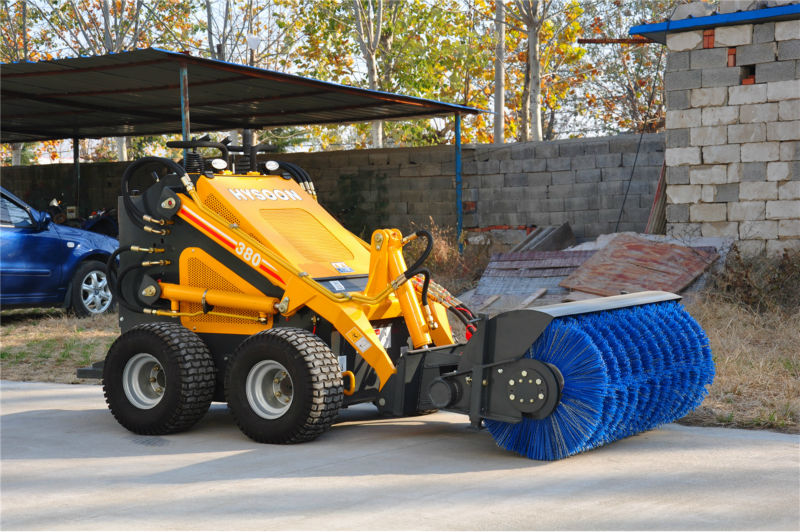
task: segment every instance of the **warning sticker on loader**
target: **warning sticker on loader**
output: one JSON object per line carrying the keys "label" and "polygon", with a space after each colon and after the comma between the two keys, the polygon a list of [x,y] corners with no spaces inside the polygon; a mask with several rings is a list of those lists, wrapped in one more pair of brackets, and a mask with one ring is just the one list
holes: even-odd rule
{"label": "warning sticker on loader", "polygon": [[366,352],[368,350],[372,347],[372,343],[365,337],[363,335],[358,329],[354,327],[346,335],[347,337],[356,348],[362,353]]}
{"label": "warning sticker on loader", "polygon": [[340,273],[350,273],[354,272],[354,269],[347,265],[346,263],[342,262],[332,262],[331,265]]}

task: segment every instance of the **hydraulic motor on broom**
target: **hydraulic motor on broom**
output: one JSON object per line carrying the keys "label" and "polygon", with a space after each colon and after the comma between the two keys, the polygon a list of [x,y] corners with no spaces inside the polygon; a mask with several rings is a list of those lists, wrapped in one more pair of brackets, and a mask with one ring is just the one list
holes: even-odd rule
{"label": "hydraulic motor on broom", "polygon": [[[307,173],[294,164],[271,161],[236,173],[228,170],[228,152],[239,148],[206,141],[184,141],[168,145],[188,150],[183,167],[168,159],[150,157],[134,162],[123,174],[120,204],[120,248],[108,264],[115,268],[121,335],[112,345],[102,367],[105,396],[111,412],[124,427],[139,434],[167,434],[188,429],[204,415],[212,401],[226,401],[237,424],[248,437],[263,443],[293,443],[313,440],[331,426],[341,408],[358,403],[374,403],[383,414],[412,415],[440,409],[466,414],[473,425],[485,425],[500,446],[535,459],[558,459],[672,421],[700,405],[714,372],[705,334],[677,302],[680,297],[664,292],[647,292],[503,313],[492,318],[477,318],[458,300],[437,284],[423,265],[433,243],[425,230],[404,237],[397,229],[377,229],[367,243],[346,230],[316,201],[316,190]],[[402,249],[415,238],[426,239],[426,250],[408,266]],[[131,194],[133,176],[150,169],[158,170],[140,195]],[[463,322],[471,336],[467,342],[454,342],[448,315]],[[208,162],[196,152],[198,147],[215,148],[221,156]]]}

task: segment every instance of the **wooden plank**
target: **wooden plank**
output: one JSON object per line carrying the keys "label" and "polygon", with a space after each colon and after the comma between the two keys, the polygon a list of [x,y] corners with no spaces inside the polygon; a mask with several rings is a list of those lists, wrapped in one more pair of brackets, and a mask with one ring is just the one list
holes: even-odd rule
{"label": "wooden plank", "polygon": [[520,305],[520,308],[526,308],[535,300],[547,293],[547,288],[540,288],[531,295],[523,300]]}
{"label": "wooden plank", "polygon": [[563,287],[604,296],[616,295],[621,293],[648,290],[662,290],[672,292],[679,292],[685,288],[708,268],[718,256],[716,252],[705,248],[695,248],[651,241],[643,238],[629,235],[620,235],[590,258],[559,284]]}

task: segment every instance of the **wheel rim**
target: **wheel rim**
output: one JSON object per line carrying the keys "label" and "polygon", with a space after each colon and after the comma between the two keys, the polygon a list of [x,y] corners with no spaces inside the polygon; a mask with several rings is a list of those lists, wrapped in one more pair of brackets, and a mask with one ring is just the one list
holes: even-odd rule
{"label": "wheel rim", "polygon": [[266,360],[258,363],[251,368],[246,379],[246,395],[251,408],[259,416],[265,419],[275,419],[280,417],[288,411],[293,401],[293,383],[290,375],[283,365],[273,360]]}
{"label": "wheel rim", "polygon": [[141,409],[150,409],[156,406],[162,399],[166,388],[166,376],[161,364],[154,356],[146,353],[138,353],[127,362],[123,371],[123,386],[124,392],[130,403]]}
{"label": "wheel rim", "polygon": [[94,270],[85,275],[81,281],[81,299],[84,306],[89,313],[98,314],[105,312],[111,304],[112,295],[105,272]]}

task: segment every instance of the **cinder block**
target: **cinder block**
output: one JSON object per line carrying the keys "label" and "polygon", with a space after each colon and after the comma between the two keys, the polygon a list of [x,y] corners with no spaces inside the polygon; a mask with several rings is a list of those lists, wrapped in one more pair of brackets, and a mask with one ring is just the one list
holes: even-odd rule
{"label": "cinder block", "polygon": [[760,161],[775,161],[779,159],[779,148],[780,146],[778,142],[762,142],[758,143],[741,144],[741,162]]}
{"label": "cinder block", "polygon": [[682,71],[666,72],[664,76],[665,89],[669,91],[698,88],[702,85],[702,70],[688,70]]}
{"label": "cinder block", "polygon": [[733,221],[743,221],[748,220],[752,221],[765,219],[765,201],[743,201],[739,202],[731,202],[727,204],[728,213],[727,214],[727,219]]}
{"label": "cinder block", "polygon": [[791,219],[795,219],[800,218],[800,200],[781,200],[777,201],[766,201],[766,217],[768,220]]}
{"label": "cinder block", "polygon": [[728,47],[751,44],[753,35],[753,24],[746,24],[746,25],[719,27],[715,29],[714,45],[717,47]]}
{"label": "cinder block", "polygon": [[800,219],[796,219],[792,220],[778,220],[778,234],[779,238],[784,238],[788,237],[792,238],[796,238],[800,237]]}
{"label": "cinder block", "polygon": [[535,155],[537,159],[548,159],[558,157],[559,153],[559,148],[557,143],[551,142],[537,142],[534,147],[535,149]]}
{"label": "cinder block", "polygon": [[[779,184],[778,191],[778,200],[796,200],[800,199],[800,181],[789,181],[785,183]],[[796,218],[800,218],[800,210],[796,214]]]}
{"label": "cinder block", "polygon": [[795,80],[777,81],[767,83],[767,97],[769,101],[777,101],[795,99],[800,95],[800,79]]}
{"label": "cinder block", "polygon": [[686,51],[687,52],[672,52],[667,54],[666,71],[670,72],[689,69],[690,61],[690,52]]}
{"label": "cinder block", "polygon": [[773,141],[777,140],[779,141],[800,140],[800,120],[796,120],[794,121],[772,122],[767,125],[767,140]]}
{"label": "cinder block", "polygon": [[719,2],[718,11],[721,14],[732,13],[740,11],[748,11],[756,8],[757,3],[756,0],[723,0]]}
{"label": "cinder block", "polygon": [[[800,157],[800,142],[794,141],[788,141],[786,142],[781,142],[780,149],[780,161],[797,161]],[[794,171],[792,175],[800,174],[798,171]],[[800,177],[793,177],[796,179],[800,179]]]}
{"label": "cinder block", "polygon": [[668,166],[666,170],[666,183],[669,185],[680,185],[689,184],[689,166],[674,166],[670,167]]}
{"label": "cinder block", "polygon": [[780,41],[796,39],[800,39],[800,20],[791,20],[787,21],[775,22],[775,40]]}
{"label": "cinder block", "polygon": [[574,170],[593,168],[596,166],[596,156],[592,154],[593,155],[584,155],[573,157],[571,160],[571,169]]}
{"label": "cinder block", "polygon": [[783,41],[778,44],[778,60],[782,62],[785,61],[800,59],[800,39],[795,39],[791,40]]}
{"label": "cinder block", "polygon": [[724,165],[702,166],[694,166],[689,169],[689,179],[691,184],[723,184],[727,182],[727,166],[723,164]]}
{"label": "cinder block", "polygon": [[764,123],[753,123],[749,124],[735,124],[727,126],[728,130],[728,138],[730,143],[745,143],[762,142],[766,140],[766,132],[767,128]]}
{"label": "cinder block", "polygon": [[489,175],[481,175],[481,188],[496,188],[503,187],[505,183],[505,176],[502,174],[493,174]]}
{"label": "cinder block", "polygon": [[571,158],[585,154],[585,144],[583,139],[577,139],[573,140],[559,142],[559,156],[564,157]]}
{"label": "cinder block", "polygon": [[703,2],[690,2],[676,6],[671,12],[671,19],[672,21],[690,18],[704,17],[713,14],[714,10],[714,6],[712,4]]}
{"label": "cinder block", "polygon": [[800,99],[795,99],[791,100],[785,100],[777,103],[779,109],[778,113],[778,117],[782,120],[788,121],[793,120],[800,120]]}
{"label": "cinder block", "polygon": [[571,171],[561,171],[557,172],[553,172],[551,176],[551,184],[556,185],[575,184],[576,180],[575,172]]}
{"label": "cinder block", "polygon": [[502,173],[520,173],[526,171],[525,166],[525,161],[519,160],[509,159],[504,160],[499,160],[499,171]]}
{"label": "cinder block", "polygon": [[690,90],[672,90],[666,92],[667,110],[682,110],[690,107]]}
{"label": "cinder block", "polygon": [[777,221],[742,221],[739,226],[740,236],[741,239],[761,239],[765,240],[772,239],[776,239],[778,235],[777,230]]}
{"label": "cinder block", "polygon": [[[686,148],[670,148],[666,150],[665,157],[667,166],[694,165],[701,163],[701,152],[699,147],[688,147]],[[737,157],[738,155],[738,145],[737,147]]]}
{"label": "cinder block", "polygon": [[763,24],[755,24],[753,31],[753,44],[760,43],[770,42],[775,40],[775,23],[767,23]]}
{"label": "cinder block", "polygon": [[788,239],[786,240],[771,240],[766,242],[766,252],[767,256],[780,257],[787,251],[800,251],[800,239]]}
{"label": "cinder block", "polygon": [[567,212],[580,211],[589,209],[589,198],[583,197],[584,198],[574,197],[569,197],[565,199],[565,208]]}
{"label": "cinder block", "polygon": [[574,192],[576,196],[597,197],[598,185],[595,181],[595,183],[576,183],[574,186]]}
{"label": "cinder block", "polygon": [[586,154],[592,154],[596,155],[605,154],[609,153],[609,139],[587,139],[583,141]]}
{"label": "cinder block", "polygon": [[[621,153],[607,153],[609,154],[596,155],[596,164],[598,168],[616,167],[621,166],[622,162]],[[677,131],[686,131],[688,135],[688,129],[684,129],[680,130],[674,130]],[[668,135],[669,135],[670,131],[667,131]]]}
{"label": "cinder block", "polygon": [[518,173],[514,174],[506,174],[504,177],[504,187],[507,189],[511,187],[522,187],[527,186],[527,174],[523,173]]}
{"label": "cinder block", "polygon": [[767,88],[766,84],[756,84],[752,85],[742,85],[729,88],[728,101],[730,105],[753,104],[766,102],[767,96]]}
{"label": "cinder block", "polygon": [[689,206],[686,204],[676,204],[672,205],[666,205],[666,220],[673,223],[678,222],[689,222]]}
{"label": "cinder block", "polygon": [[[728,178],[729,176],[729,182],[760,182],[766,181],[766,162],[746,162],[744,163],[733,163],[729,165]],[[730,180],[731,172],[737,172],[737,178],[733,181]]]}
{"label": "cinder block", "polygon": [[690,220],[693,222],[710,222],[725,221],[727,214],[727,208],[725,203],[711,203],[709,204],[696,204],[690,205]]}
{"label": "cinder block", "polygon": [[789,179],[790,175],[790,163],[786,162],[771,162],[767,164],[767,181],[783,181]]}
{"label": "cinder block", "polygon": [[476,173],[483,174],[495,174],[499,172],[499,161],[495,160],[490,160],[486,161],[482,161],[477,163],[476,168]]}
{"label": "cinder block", "polygon": [[538,172],[546,170],[547,159],[522,159],[523,163],[523,172]]}
{"label": "cinder block", "polygon": [[602,177],[602,181],[615,181],[622,180],[626,181],[630,179],[632,174],[631,172],[631,168],[619,167],[614,168],[605,168],[601,169]]}
{"label": "cinder block", "polygon": [[[666,130],[666,148],[686,147],[689,146],[690,134],[689,136],[690,128],[684,128],[680,129]],[[598,156],[598,166],[602,166],[600,163],[600,159]]]}
{"label": "cinder block", "polygon": [[[707,146],[702,148],[702,158],[704,164],[717,164],[739,162],[740,160],[740,144],[728,144],[730,145],[714,146]],[[698,163],[685,163],[688,164],[700,164]]]}
{"label": "cinder block", "polygon": [[691,89],[691,106],[694,107],[719,106],[725,105],[727,97],[727,89],[724,87],[716,87],[712,88],[707,88]]}
{"label": "cinder block", "polygon": [[536,187],[540,187],[545,186],[552,184],[552,174],[548,172],[535,172],[531,173],[527,173],[528,179],[528,186]]}
{"label": "cinder block", "polygon": [[738,240],[736,243],[736,247],[740,254],[745,257],[754,257],[763,255],[765,252],[765,246],[766,242],[763,240]]}
{"label": "cinder block", "polygon": [[666,188],[667,202],[670,204],[692,204],[700,201],[702,193],[702,186],[698,185],[668,185]]}
{"label": "cinder block", "polygon": [[777,200],[777,183],[773,182],[743,182],[739,184],[739,197],[741,201],[752,200]]}
{"label": "cinder block", "polygon": [[740,112],[739,123],[747,123],[768,122],[777,120],[778,116],[778,103],[762,103],[764,104],[742,105],[740,108]]}
{"label": "cinder block", "polygon": [[727,67],[727,50],[724,48],[710,48],[695,50],[690,52],[691,56],[690,64],[692,69],[717,68]]}
{"label": "cinder block", "polygon": [[[697,124],[698,115],[697,110],[690,110],[695,114],[692,116],[686,116],[681,125],[677,125],[674,127],[696,127],[700,125],[706,126],[725,125],[736,123],[739,115],[739,106],[723,106],[721,107],[707,107],[702,109],[702,115],[701,124]],[[669,111],[667,114],[667,127],[669,130]],[[685,111],[676,111],[680,113]]]}
{"label": "cinder block", "polygon": [[740,80],[740,69],[737,67],[725,67],[721,68],[707,69],[702,70],[701,81],[703,87],[727,87],[739,84]]}
{"label": "cinder block", "polygon": [[571,160],[568,158],[558,157],[560,158],[554,158],[548,159],[547,164],[547,171],[554,171],[569,170],[571,165]]}
{"label": "cinder block", "polygon": [[737,238],[739,234],[739,226],[738,222],[710,222],[701,224],[701,232],[704,237],[732,237]]}
{"label": "cinder block", "polygon": [[736,56],[736,64],[739,66],[775,61],[777,53],[777,46],[775,42],[770,42],[766,43],[747,45],[737,47]]}
{"label": "cinder block", "polygon": [[590,169],[578,170],[575,173],[575,183],[592,183],[597,182],[601,180],[601,171],[598,167],[594,169]]}
{"label": "cinder block", "polygon": [[[638,150],[640,135],[622,135],[609,138],[609,153],[617,153],[634,152]],[[646,143],[643,140],[643,145]]]}
{"label": "cinder block", "polygon": [[676,223],[672,224],[668,223],[666,231],[667,235],[672,237],[681,239],[702,236],[701,229],[701,224],[697,223]]}
{"label": "cinder block", "polygon": [[670,52],[678,52],[696,49],[702,47],[702,31],[697,30],[678,33],[671,33],[667,35],[667,47]]}
{"label": "cinder block", "polygon": [[735,184],[715,185],[706,185],[714,190],[711,202],[712,201],[719,202],[736,202],[739,198],[739,184],[733,183]]}
{"label": "cinder block", "polygon": [[726,126],[707,126],[703,127],[691,128],[690,133],[690,144],[693,146],[701,146],[725,144],[727,141],[727,130]]}

